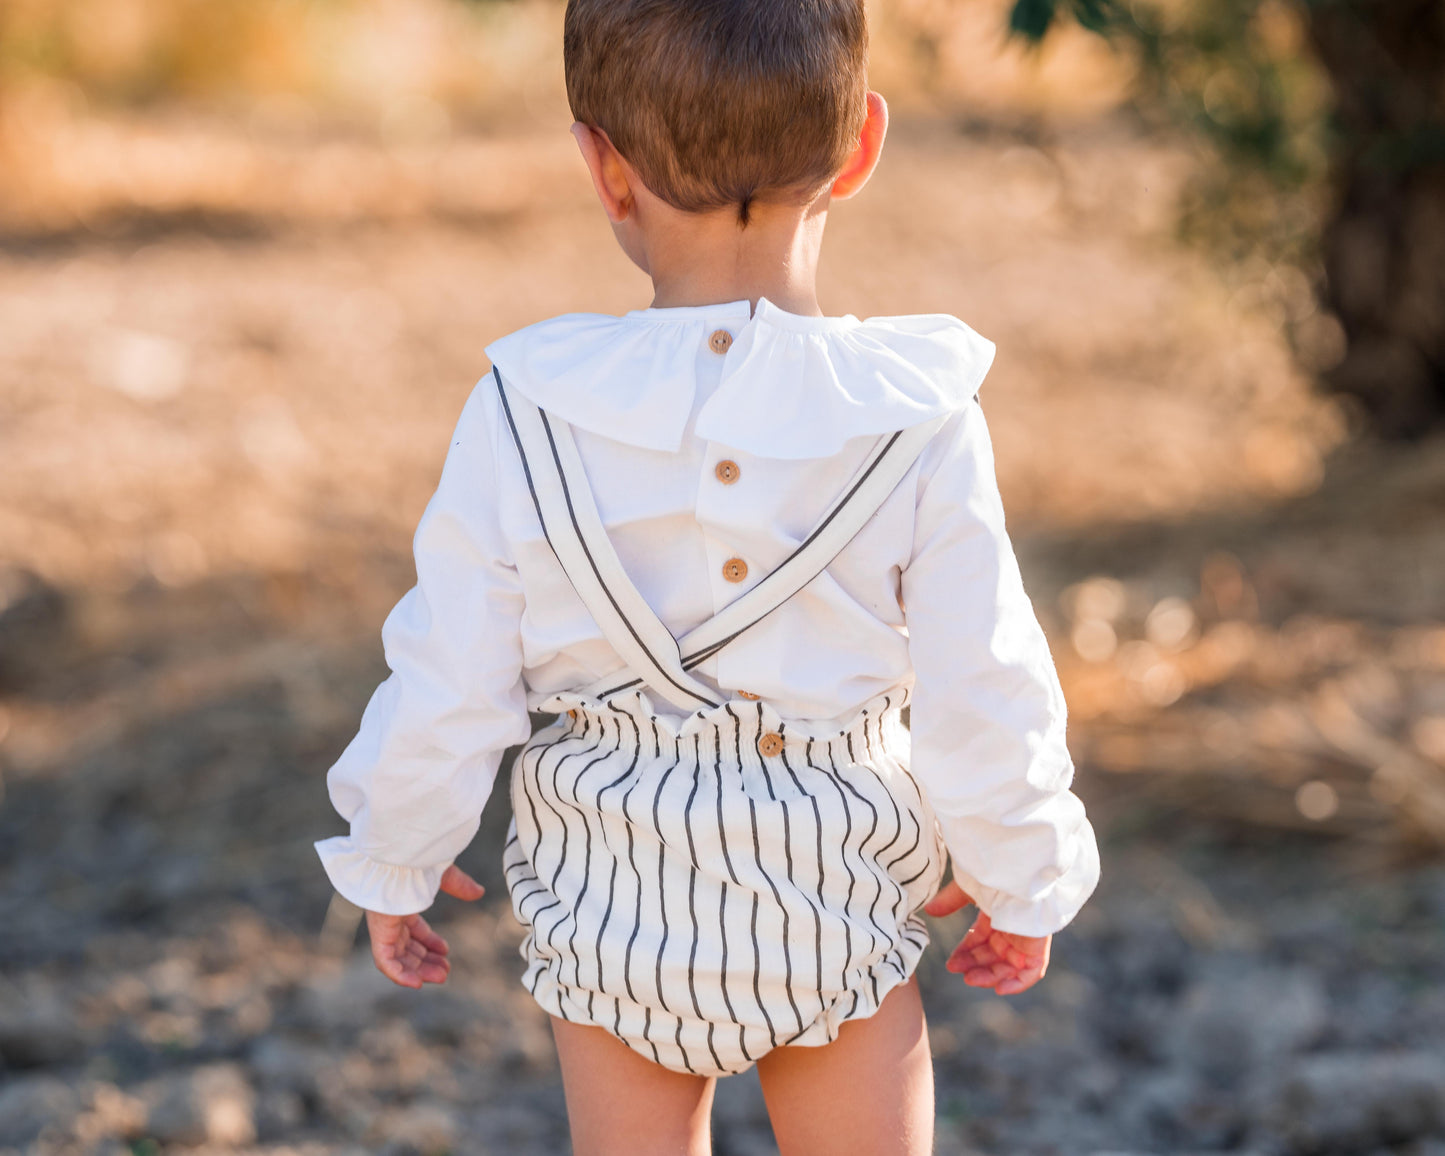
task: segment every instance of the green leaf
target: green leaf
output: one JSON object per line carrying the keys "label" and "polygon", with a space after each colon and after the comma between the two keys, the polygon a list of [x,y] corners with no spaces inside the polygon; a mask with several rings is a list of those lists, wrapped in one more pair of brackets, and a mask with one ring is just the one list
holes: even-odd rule
{"label": "green leaf", "polygon": [[1009,31],[1011,35],[1020,35],[1034,41],[1041,40],[1047,31],[1054,17],[1056,9],[1056,0],[1016,0],[1009,17]]}
{"label": "green leaf", "polygon": [[1074,15],[1080,25],[1093,32],[1102,34],[1106,31],[1114,16],[1116,9],[1113,0],[1073,0]]}

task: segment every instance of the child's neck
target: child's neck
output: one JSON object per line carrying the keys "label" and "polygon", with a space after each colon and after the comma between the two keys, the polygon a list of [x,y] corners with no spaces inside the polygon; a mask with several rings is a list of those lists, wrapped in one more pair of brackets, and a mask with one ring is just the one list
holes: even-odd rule
{"label": "child's neck", "polygon": [[816,290],[817,262],[829,204],[826,196],[808,206],[772,204],[754,206],[747,227],[739,226],[733,209],[704,214],[667,213],[649,223],[655,226],[646,230],[646,268],[654,283],[653,307],[704,305],[748,299],[755,309],[760,296],[787,312],[821,317]]}

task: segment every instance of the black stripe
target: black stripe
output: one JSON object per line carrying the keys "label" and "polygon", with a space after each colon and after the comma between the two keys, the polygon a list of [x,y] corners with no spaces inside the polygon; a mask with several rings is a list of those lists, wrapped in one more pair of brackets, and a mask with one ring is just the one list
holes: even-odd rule
{"label": "black stripe", "polygon": [[[869,918],[879,929],[887,946],[882,958],[886,960],[888,954],[895,947],[895,940],[877,920],[876,912],[877,904],[882,898],[884,889],[883,879],[875,872],[870,872],[877,885],[877,892],[869,908]],[[885,794],[894,808],[897,825],[895,833],[886,846],[877,849],[871,857],[875,867],[880,866],[877,857],[893,846],[901,834],[901,816],[898,816],[896,804],[885,789]],[[851,731],[844,736],[851,766],[860,766],[853,748]],[[845,779],[843,785],[864,800],[873,812],[875,821],[875,832],[877,827],[878,812],[873,803],[855,790]],[[873,989],[874,1003],[878,1003],[877,978],[875,970],[870,966],[869,974]],[[859,848],[861,856],[863,847],[867,842],[866,838]],[[887,877],[889,882],[898,887],[891,877]],[[864,727],[866,737],[867,721],[865,716]]]}
{"label": "black stripe", "polygon": [[533,876],[528,879],[524,879],[520,883],[515,885],[513,893],[515,899],[515,890],[529,883],[536,883],[537,887],[536,891],[528,891],[516,902],[520,905],[535,894],[541,893],[545,893],[546,888]]}
{"label": "black stripe", "polygon": [[[753,589],[761,587],[786,567],[818,538],[851,501],[853,497],[889,454],[904,431],[894,433],[855,483],[799,546]],[[762,621],[783,603],[779,602],[726,637],[700,650],[681,657],[683,670],[690,670],[709,659],[743,633]],[[605,690],[598,696],[605,698],[640,685],[646,680],[637,678]],[[840,547],[839,554],[856,536],[856,532]],[[817,573],[823,573],[834,559],[830,559]]]}
{"label": "black stripe", "polygon": [[[762,586],[791,562],[799,554],[808,548],[847,507],[856,493],[867,481],[890,452],[904,431],[894,433],[851,488],[845,494],[828,514],[793,552],[757,585]],[[768,616],[776,605],[725,638],[694,654],[682,657],[684,669],[689,669],[710,657],[741,634]],[[819,572],[827,569],[826,564]]]}
{"label": "black stripe", "polygon": [[655,968],[655,984],[659,1002],[664,1010],[671,1014],[671,1009],[667,1004],[662,985],[662,965],[670,930],[666,917],[665,890],[665,857],[667,846],[660,824],[660,800],[667,781],[678,765],[676,758],[660,777],[653,805],[653,822],[658,842],[658,887],[659,909],[663,927],[663,935],[659,945]]}
{"label": "black stripe", "polygon": [[[920,786],[909,772],[897,758],[890,755],[896,767],[913,790],[918,804],[916,814],[910,809],[912,818],[918,830],[918,839],[910,852],[888,864],[889,868],[906,859],[921,841],[922,827],[920,819],[927,811]],[[906,882],[903,886],[913,882],[925,872],[933,861],[933,857],[925,852],[925,864],[923,870]],[[900,705],[900,711],[907,698],[907,693],[905,689],[903,701]],[[882,746],[882,729],[880,723],[880,746]]]}
{"label": "black stripe", "polygon": [[[767,1024],[772,1048],[778,1046],[776,1031],[771,1017],[761,997],[760,980],[761,951],[757,931],[757,919],[759,907],[758,891],[752,890],[753,897],[751,919],[751,935],[755,962],[753,984],[755,998]],[[764,876],[776,895],[776,888],[767,877],[762,864],[755,806],[750,796],[747,801],[749,807],[755,859],[759,870]],[[791,975],[791,965],[789,961],[788,971]],[[787,949],[785,940],[784,946],[785,954]]]}
{"label": "black stripe", "polygon": [[[535,834],[536,842],[529,851],[524,847],[533,871],[533,877],[537,879],[535,859],[542,843],[542,829],[529,783],[526,761],[527,755],[535,754],[534,771],[540,776],[540,764],[546,753],[559,745],[571,736],[564,733],[555,742],[539,745],[524,752],[518,763],[517,776],[523,795],[527,802]],[[522,910],[525,898],[517,904],[517,915],[519,920],[534,925],[536,915],[561,902],[554,899],[554,903],[541,907],[530,917],[525,916]],[[543,797],[542,802],[551,810],[551,804]],[[550,890],[544,887],[542,893],[550,894]],[[564,822],[558,813],[558,823]]]}
{"label": "black stripe", "polygon": [[[826,1003],[823,997],[821,910],[794,881],[789,811],[785,805],[783,810],[786,860],[788,881],[791,889],[805,900],[812,912],[815,924],[815,975],[821,1010],[826,1010]],[[786,746],[780,755],[785,769],[801,793],[805,794],[813,810],[818,841],[818,872],[819,902],[822,903],[821,888],[822,864],[821,839],[821,817],[816,798],[804,791],[801,783],[788,761]],[[780,724],[780,734],[784,729],[786,724]]]}
{"label": "black stripe", "polygon": [[[640,776],[623,794],[621,806],[627,840],[627,850],[628,862],[636,878],[637,883],[633,930],[628,939],[624,956],[624,980],[630,1000],[635,1004],[637,1000],[631,981],[631,963],[633,948],[641,927],[641,910],[643,886],[642,877],[635,858],[635,844],[633,831],[635,822],[628,811],[628,803],[640,780]],[[651,723],[655,742],[658,736],[655,718]]]}
{"label": "black stripe", "polygon": [[[695,1014],[700,1021],[705,1019],[697,997],[695,964],[700,938],[700,930],[696,913],[695,896],[697,875],[699,869],[691,823],[692,808],[700,786],[700,736],[694,735],[694,766],[693,785],[684,808],[684,824],[691,861],[689,881],[689,914],[692,925],[693,937],[688,963],[687,981]],[[716,1067],[722,1068],[722,1062],[713,1045],[712,1025],[709,1021],[707,1043]]]}
{"label": "black stripe", "polygon": [[[739,1026],[739,1047],[749,1064],[755,1059],[748,1051],[746,1044],[746,1027],[738,1018],[727,989],[727,970],[728,948],[726,920],[727,881],[720,880],[719,924],[722,947],[719,977],[722,996],[731,1020]],[[714,726],[713,731],[715,751],[714,769],[717,792],[717,815],[720,846],[728,872],[734,883],[741,886],[731,862],[727,848],[724,822],[720,731]]]}
{"label": "black stripe", "polygon": [[[756,746],[763,732],[763,713],[761,703],[756,703],[757,723],[756,733],[753,740],[755,751],[758,757],[760,767],[771,801],[777,802],[777,796],[774,790],[771,776],[767,768],[767,759]],[[731,714],[731,706],[728,710]]]}
{"label": "black stripe", "polygon": [[[898,843],[902,836],[902,811],[887,784],[878,778],[879,785],[883,787],[885,795],[894,811],[897,828],[894,839],[877,853],[879,857]],[[877,773],[875,766],[877,760],[869,730],[869,719],[865,716],[863,722],[864,738],[868,753],[869,761],[868,765],[873,770],[876,779]],[[888,872],[888,877],[898,891],[898,898],[893,907],[895,924],[902,916],[902,905],[906,900],[906,894]],[[921,837],[921,826],[914,821],[917,836]],[[887,873],[892,863],[884,864],[878,860]],[[912,852],[911,848],[899,858],[905,858]],[[885,712],[891,700],[885,698]],[[880,728],[881,735],[881,723],[876,723]]]}
{"label": "black stripe", "polygon": [[[520,762],[520,784],[530,812],[536,834],[536,841],[531,852],[534,874],[540,884],[540,877],[535,874],[540,866],[535,861],[543,842],[543,834],[531,787],[531,780],[526,769],[526,754],[535,754],[532,773],[536,776],[536,794],[557,819],[563,830],[565,842],[566,828],[565,821],[547,799],[541,788],[541,764],[547,753],[556,749],[573,736],[569,733],[563,733],[555,742],[539,746],[525,752]],[[552,902],[538,907],[527,920],[533,933],[533,942],[536,943],[536,919],[543,913],[561,905],[561,900],[555,896],[552,889],[544,884],[539,894],[552,895]],[[518,909],[518,919],[524,919],[520,903]]]}
{"label": "black stripe", "polygon": [[696,1075],[698,1074],[692,1066],[689,1060],[686,1050],[683,1046],[681,1040],[683,1021],[681,1017],[675,1017],[677,1020],[677,1026],[675,1036],[675,1043],[682,1057],[682,1061],[689,1073]]}
{"label": "black stripe", "polygon": [[[852,833],[852,817],[842,790],[834,783],[843,806],[846,827],[840,849],[840,859],[849,877],[849,889],[845,898],[843,923],[845,940],[845,960],[840,979],[840,987],[847,988],[847,972],[852,968],[853,954],[851,935],[851,923],[847,917],[851,914],[851,905],[856,882],[856,877],[847,862],[846,854],[848,841]],[[805,750],[805,761],[810,768],[827,777],[821,768],[812,762],[813,739],[809,737]],[[819,900],[823,902],[821,888],[822,871],[821,867],[822,855],[821,824],[818,846],[820,862]]]}
{"label": "black stripe", "polygon": [[[576,811],[581,816],[581,810],[563,799],[558,785],[562,764],[575,757],[590,755],[600,747],[605,738],[599,721],[597,742],[585,751],[574,751],[560,757],[554,765],[552,785],[553,793],[558,802]],[[557,954],[557,949],[554,938],[559,928],[571,918],[573,925],[573,935],[575,939],[576,915],[576,904],[568,904],[548,930],[546,941],[549,949]],[[555,894],[559,878],[567,859],[568,832],[565,820],[558,811],[558,816],[563,826],[563,840],[561,852],[549,886]],[[583,860],[583,887],[578,899],[585,895],[590,879],[590,860]],[[592,720],[584,714],[584,729],[581,738],[585,741]],[[558,983],[562,981],[562,960],[558,952],[556,976]],[[582,821],[590,847],[590,829],[587,825],[584,817]],[[539,772],[538,781],[539,793],[541,786],[541,777]],[[573,948],[575,970],[577,956]]]}
{"label": "black stripe", "polygon": [[[913,844],[907,850],[884,865],[891,875],[891,869],[898,863],[908,858],[921,844],[922,826],[911,807],[906,811],[915,828],[915,838]],[[884,723],[892,704],[892,696],[885,696],[884,705],[878,716],[874,721],[877,729],[877,749],[888,759],[892,758],[883,741],[884,731]],[[879,759],[865,719],[864,724],[864,735],[871,763],[876,769]],[[890,788],[887,792],[896,812],[898,810],[897,801]],[[896,916],[902,915],[901,908],[895,912]],[[899,904],[903,902],[904,896],[900,893]],[[914,784],[915,793],[918,793],[916,784]]]}
{"label": "black stripe", "polygon": [[[861,860],[865,846],[878,830],[879,812],[875,805],[856,789],[841,775],[838,780],[840,784],[868,807],[873,817],[873,824],[868,836],[859,844],[858,852]],[[891,945],[892,939],[876,918],[876,907],[883,894],[883,883],[874,872],[869,871],[869,875],[877,885],[878,890],[869,907],[869,919],[877,929],[884,943]],[[849,758],[851,765],[858,765],[852,748],[851,734],[844,736]]]}
{"label": "black stripe", "polygon": [[[555,556],[556,552],[547,529],[540,501],[533,479],[528,459],[508,401],[499,371],[493,365],[493,373],[497,386],[500,401],[517,449],[528,487],[537,514],[539,525]],[[559,556],[558,561],[560,567],[561,561]]]}
{"label": "black stripe", "polygon": [[642,931],[642,873],[637,866],[637,859],[634,850],[631,816],[627,812],[627,802],[638,783],[634,783],[623,794],[623,826],[627,833],[627,866],[633,868],[633,873],[637,878],[637,905],[633,912],[633,930],[627,938],[627,950],[623,955],[623,983],[627,985],[627,996],[633,1003],[637,1003],[637,995],[631,988],[631,950],[637,941],[637,932]]}
{"label": "black stripe", "polygon": [[933,863],[925,863],[924,867],[914,875],[902,882],[901,886],[907,887],[927,873]]}
{"label": "black stripe", "polygon": [[660,1063],[660,1056],[656,1044],[651,1040],[649,1035],[651,1023],[651,1010],[650,1006],[645,1006],[644,1011],[643,1040],[649,1044],[653,1055],[654,1061]]}
{"label": "black stripe", "polygon": [[[598,933],[595,948],[597,959],[598,989],[606,991],[602,979],[603,939],[613,910],[615,899],[615,887],[618,859],[610,844],[607,834],[607,825],[602,818],[602,795],[620,784],[634,772],[641,755],[640,732],[635,719],[618,711],[631,722],[634,732],[634,746],[632,761],[619,777],[599,790],[594,804],[599,813],[599,819],[604,845],[612,862],[607,905]],[[624,794],[623,803],[624,816],[626,799],[629,790]],[[631,860],[630,833],[629,829],[629,861]],[[619,721],[619,749],[621,729]]]}
{"label": "black stripe", "polygon": [[730,877],[735,884],[742,886],[732,863],[727,847],[725,832],[722,787],[723,768],[721,762],[721,745],[720,732],[715,726],[713,730],[715,746],[715,772],[718,787],[717,808],[717,815],[720,844],[725,864]]}
{"label": "black stripe", "polygon": [[[699,695],[672,679],[658,662],[621,609],[612,592],[602,577],[578,522],[565,472],[560,461],[547,413],[538,406],[538,412],[550,444],[559,479],[577,540],[607,598],[648,659],[665,680],[690,697],[714,708],[718,703]],[[564,573],[567,569],[556,549],[547,525],[521,436],[512,413],[498,368],[494,364],[493,372],[502,406],[520,458],[528,488],[544,535]]]}
{"label": "black stripe", "polygon": [[[774,885],[774,893],[783,909],[783,934],[786,970],[785,982],[787,987],[789,1001],[798,1020],[799,1030],[803,1028],[803,1019],[795,1001],[793,992],[789,926],[791,922],[787,908]],[[797,890],[793,875],[790,822],[788,809],[786,801],[781,804],[783,818],[786,873],[790,894]]]}
{"label": "black stripe", "polygon": [[[893,876],[892,867],[912,855],[921,843],[922,827],[911,808],[904,808],[915,828],[914,842],[908,849],[883,865],[888,877],[898,891],[898,898],[892,907],[895,928],[905,916],[904,907],[907,901],[906,887],[919,878],[928,865],[905,883],[900,884]],[[893,951],[885,955],[884,960],[898,972],[901,979],[907,979],[902,963],[903,956],[901,942],[895,936]],[[892,698],[888,695],[878,718],[874,720],[878,733],[877,749],[889,758],[883,743],[883,722],[892,706]],[[879,761],[865,718],[864,725],[864,735],[871,762],[875,764]],[[892,790],[884,784],[886,794],[898,818],[899,838],[902,830],[901,812]],[[898,960],[896,964],[888,957],[897,954]]]}
{"label": "black stripe", "polygon": [[753,983],[755,999],[767,1025],[772,1047],[776,1047],[778,1043],[775,1029],[770,1015],[761,998],[760,985],[760,945],[757,933],[757,918],[759,907],[758,892],[752,891],[751,923],[751,938],[755,961]]}
{"label": "black stripe", "polygon": [[[876,877],[868,868],[863,850],[878,831],[878,812],[876,807],[845,780],[839,771],[833,751],[833,744],[831,740],[827,743],[828,755],[833,772],[832,780],[844,800],[844,806],[851,813],[844,792],[852,795],[869,809],[871,816],[871,825],[869,831],[860,841],[855,850],[855,854],[864,873],[877,883]],[[872,913],[877,901],[876,895],[869,908],[869,921],[877,933],[870,929],[870,953],[877,950],[880,944],[885,944],[891,941]],[[882,888],[879,882],[879,894]]]}
{"label": "black stripe", "polygon": [[[592,879],[592,843],[591,826],[582,807],[566,799],[568,806],[577,812],[583,823],[585,837],[584,850],[583,884],[570,913],[572,925],[568,941],[568,950],[574,957],[574,985],[580,988],[580,954],[576,949],[576,937],[585,900]],[[621,726],[620,721],[617,725],[619,741],[613,744],[612,749],[603,753],[584,766],[574,778],[568,793],[572,799],[580,799],[582,795],[582,778],[595,766],[604,762],[619,749]],[[599,743],[606,740],[606,719],[599,719]],[[601,956],[597,955],[597,985],[601,988]],[[591,1009],[591,993],[589,989],[589,1016]]]}
{"label": "black stripe", "polygon": [[540,407],[538,412],[548,439],[575,536],[583,551],[595,577],[618,616],[655,670],[664,680],[689,697],[709,707],[716,707],[719,703],[696,693],[671,677],[646,644],[620,606],[597,565],[576,513],[567,476],[558,453],[549,417]]}

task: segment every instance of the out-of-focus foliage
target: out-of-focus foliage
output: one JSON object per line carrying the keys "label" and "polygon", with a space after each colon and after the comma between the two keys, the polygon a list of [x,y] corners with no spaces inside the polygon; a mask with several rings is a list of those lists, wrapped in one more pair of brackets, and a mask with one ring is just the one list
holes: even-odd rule
{"label": "out-of-focus foliage", "polygon": [[[458,3],[453,0],[115,0],[5,0],[0,5],[0,91],[24,91],[43,84],[63,85],[91,105],[131,107],[178,101],[255,109],[289,103],[295,110],[380,113],[404,119],[456,115],[492,120],[531,102],[516,99],[548,72],[560,34],[560,7],[544,0],[516,4]],[[527,7],[539,10],[535,19],[512,20],[510,12]]]}
{"label": "out-of-focus foliage", "polygon": [[1329,81],[1310,50],[1301,9],[1286,0],[1078,0],[1017,0],[1010,12],[1009,31],[1017,37],[1037,44],[1064,16],[1108,38],[1136,62],[1136,103],[1141,114],[1160,123],[1189,126],[1212,144],[1225,164],[1201,166],[1181,205],[1180,229],[1187,238],[1208,243],[1236,260],[1256,256],[1310,266],[1315,258],[1329,158]]}
{"label": "out-of-focus foliage", "polygon": [[[1359,403],[1370,425],[1389,436],[1414,437],[1445,421],[1445,85],[1445,20],[1437,0],[1067,0],[1080,22],[1129,48],[1137,59],[1141,104],[1205,130],[1227,163],[1202,169],[1182,213],[1183,231],[1220,243],[1235,256],[1261,252],[1309,269],[1329,310],[1339,318],[1347,342],[1343,358],[1323,372],[1327,387]],[[1038,43],[1061,10],[1060,0],[1015,0],[1010,30]]]}

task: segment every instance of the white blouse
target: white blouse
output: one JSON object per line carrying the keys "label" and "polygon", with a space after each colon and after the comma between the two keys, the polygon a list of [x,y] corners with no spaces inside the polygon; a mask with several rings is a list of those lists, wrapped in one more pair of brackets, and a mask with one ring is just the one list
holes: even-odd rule
{"label": "white blouse", "polygon": [[[1093,891],[1100,873],[1095,835],[1072,785],[1062,690],[1006,534],[988,430],[975,395],[993,359],[995,345],[950,315],[810,317],[788,313],[765,299],[712,305],[559,316],[505,336],[485,351],[514,389],[571,425],[603,519],[624,568],[667,627],[680,637],[746,591],[791,553],[841,490],[879,435],[950,414],[902,483],[822,575],[692,673],[712,688],[761,696],[785,718],[846,724],[869,698],[902,684],[912,684],[910,768],[937,814],[958,882],[1002,930],[1041,936],[1067,925]],[[504,750],[530,736],[528,708],[621,669],[622,663],[573,590],[543,535],[489,372],[464,404],[437,489],[414,535],[417,583],[395,606],[381,630],[390,675],[373,694],[354,738],[328,773],[329,796],[351,832],[314,843],[336,891],[363,908],[396,915],[422,911],[434,902],[442,873],[474,837]],[[747,563],[742,582],[724,576],[725,562]],[[652,701],[654,711],[679,717],[667,703]]]}

